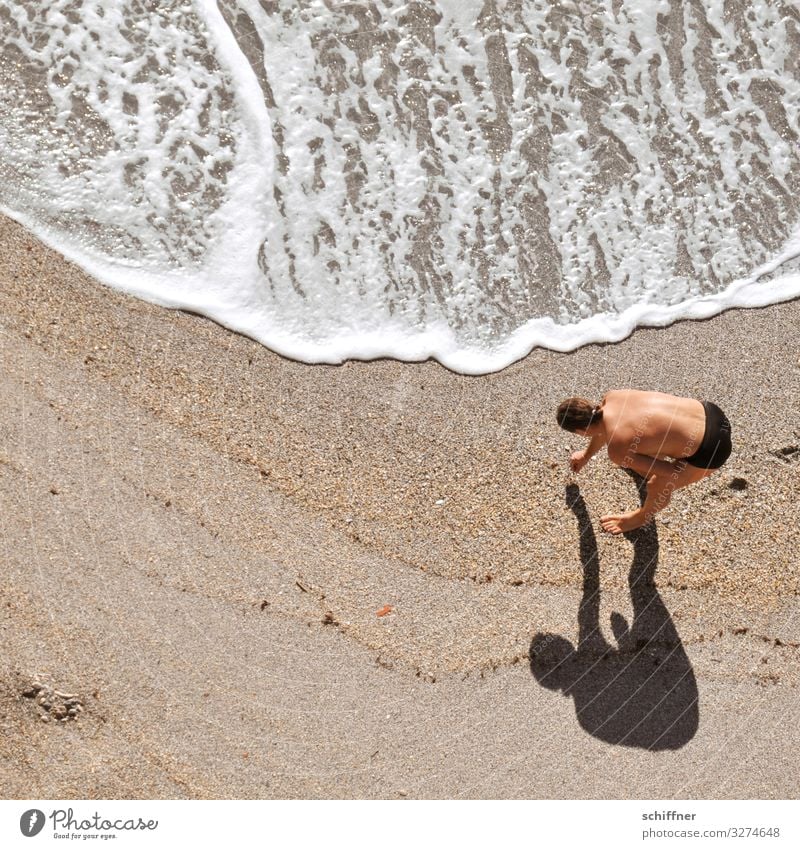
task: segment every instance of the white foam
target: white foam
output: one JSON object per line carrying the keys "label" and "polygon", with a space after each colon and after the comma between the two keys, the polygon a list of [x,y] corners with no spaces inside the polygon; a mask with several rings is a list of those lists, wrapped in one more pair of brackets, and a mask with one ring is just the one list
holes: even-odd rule
{"label": "white foam", "polygon": [[[7,101],[0,124],[0,208],[105,283],[148,300],[201,313],[290,357],[314,363],[388,356],[406,360],[435,358],[454,370],[477,374],[500,369],[540,345],[564,352],[592,342],[618,341],[640,325],[663,326],[681,318],[705,318],[733,306],[758,306],[800,296],[800,275],[773,273],[800,252],[797,236],[769,262],[758,236],[743,225],[741,209],[777,187],[791,195],[790,176],[798,164],[797,133],[800,93],[785,47],[785,20],[772,8],[754,10],[745,24],[757,54],[746,68],[735,56],[740,40],[720,0],[705,5],[716,35],[705,54],[695,7],[683,11],[682,73],[676,86],[660,15],[671,9],[663,0],[577,5],[571,14],[543,1],[495,6],[504,26],[496,31],[481,2],[440,2],[441,16],[420,24],[410,6],[393,0],[333,7],[319,0],[266,7],[255,0],[224,1],[238,19],[233,32],[213,0],[165,4],[154,17],[135,1],[86,0],[77,22],[67,0],[55,0],[31,22],[13,0],[0,1],[15,17],[10,38],[29,69],[43,67],[47,76],[30,104]],[[785,93],[781,108],[795,141],[778,131],[748,88],[767,79]],[[786,200],[781,216],[799,210]],[[89,110],[91,133],[79,120]],[[662,154],[670,144],[669,174]]]}

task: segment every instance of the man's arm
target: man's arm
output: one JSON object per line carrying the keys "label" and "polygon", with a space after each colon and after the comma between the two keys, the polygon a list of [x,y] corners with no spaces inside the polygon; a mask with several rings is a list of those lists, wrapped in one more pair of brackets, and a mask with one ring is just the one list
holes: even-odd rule
{"label": "man's arm", "polygon": [[586,449],[584,449],[584,459],[587,463],[606,443],[606,435],[601,433],[592,437]]}
{"label": "man's arm", "polygon": [[579,472],[588,462],[606,443],[606,436],[601,433],[592,437],[587,447],[582,451],[575,452],[571,455],[570,464],[573,472]]}

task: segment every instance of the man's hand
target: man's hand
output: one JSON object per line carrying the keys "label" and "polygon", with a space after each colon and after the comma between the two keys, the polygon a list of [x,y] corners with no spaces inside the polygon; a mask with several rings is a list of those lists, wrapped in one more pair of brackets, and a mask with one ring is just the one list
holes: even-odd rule
{"label": "man's hand", "polygon": [[570,465],[571,469],[574,473],[578,473],[586,464],[589,458],[586,457],[586,450],[577,451],[572,454],[570,460]]}

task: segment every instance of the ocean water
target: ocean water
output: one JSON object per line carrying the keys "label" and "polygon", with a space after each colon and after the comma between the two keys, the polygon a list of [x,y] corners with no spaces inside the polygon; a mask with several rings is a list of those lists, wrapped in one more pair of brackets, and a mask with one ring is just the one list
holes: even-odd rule
{"label": "ocean water", "polygon": [[290,357],[316,363],[387,356],[414,361],[432,356],[459,372],[479,373],[500,369],[538,345],[566,351],[590,342],[620,340],[639,324],[664,325],[681,317],[708,317],[730,306],[762,305],[800,295],[800,14],[795,0],[582,0],[553,3],[540,0],[218,0],[0,0],[0,208],[109,286],[161,304],[200,312]]}

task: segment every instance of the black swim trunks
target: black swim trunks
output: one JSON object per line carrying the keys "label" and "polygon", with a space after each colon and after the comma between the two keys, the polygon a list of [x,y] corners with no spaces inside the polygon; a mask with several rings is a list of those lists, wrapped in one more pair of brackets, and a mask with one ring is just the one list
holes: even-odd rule
{"label": "black swim trunks", "polygon": [[732,452],[731,435],[731,426],[726,416],[718,406],[711,402],[702,401],[706,416],[706,423],[703,439],[698,450],[689,457],[685,458],[685,462],[696,467],[706,469],[718,469],[726,462]]}

